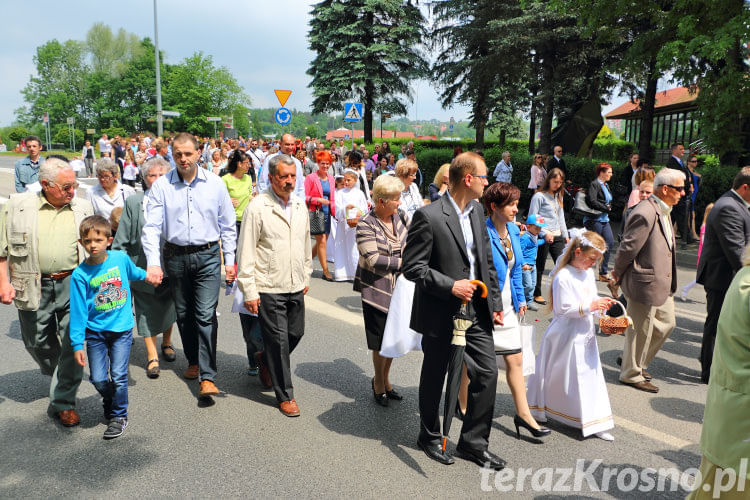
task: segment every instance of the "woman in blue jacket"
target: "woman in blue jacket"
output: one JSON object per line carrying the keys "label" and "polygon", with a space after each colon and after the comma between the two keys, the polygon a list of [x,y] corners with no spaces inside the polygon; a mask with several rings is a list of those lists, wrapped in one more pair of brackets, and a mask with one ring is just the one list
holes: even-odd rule
{"label": "woman in blue jacket", "polygon": [[[494,327],[493,335],[495,342],[496,354],[503,356],[506,367],[506,379],[511,391],[516,408],[514,419],[517,435],[520,439],[519,427],[524,427],[535,437],[547,436],[551,431],[539,426],[531,414],[528,405],[522,367],[522,346],[518,316],[523,316],[527,310],[522,279],[523,259],[520,238],[520,231],[514,222],[518,209],[520,190],[512,184],[500,182],[491,185],[485,192],[483,198],[486,210],[490,215],[486,222],[503,302],[503,325]],[[463,390],[468,388],[468,378],[464,378],[459,399],[462,411],[465,407]]]}

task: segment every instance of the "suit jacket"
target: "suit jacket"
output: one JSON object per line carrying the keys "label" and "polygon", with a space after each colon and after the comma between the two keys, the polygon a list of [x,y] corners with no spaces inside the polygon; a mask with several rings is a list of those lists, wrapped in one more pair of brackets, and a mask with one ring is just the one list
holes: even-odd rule
{"label": "suit jacket", "polygon": [[662,306],[670,295],[674,294],[677,285],[676,276],[675,242],[673,232],[671,242],[668,241],[659,206],[653,198],[647,198],[634,207],[627,220],[622,239],[615,260],[614,271],[626,297],[650,306]]}
{"label": "suit jacket", "polygon": [[741,256],[746,246],[750,241],[750,212],[741,197],[730,190],[717,200],[705,223],[706,227],[702,249],[698,265],[696,281],[706,288],[723,291],[727,289],[737,271],[742,267]]}
{"label": "suit jacket", "polygon": [[680,199],[680,203],[684,203],[689,196],[690,193],[689,190],[692,183],[692,176],[684,161],[682,165],[676,160],[674,156],[670,156],[666,164],[666,168],[674,169],[682,172],[685,176],[685,190],[686,195]]}
{"label": "suit jacket", "polygon": [[553,168],[557,168],[561,170],[565,175],[565,179],[568,180],[568,174],[565,162],[562,157],[558,160],[553,156],[549,158],[546,168],[548,172]]}
{"label": "suit jacket", "polygon": [[[409,228],[402,266],[404,277],[416,283],[410,327],[425,336],[450,338],[453,330],[453,317],[459,310],[460,300],[451,293],[454,281],[469,278],[469,264],[464,238],[456,212],[447,196],[442,196],[439,200],[416,211]],[[488,289],[487,301],[489,312],[502,311],[502,302],[488,234],[484,223],[482,206],[473,199],[470,219],[475,245],[478,271],[475,278],[484,282]],[[478,308],[478,314],[482,314],[484,308]]]}

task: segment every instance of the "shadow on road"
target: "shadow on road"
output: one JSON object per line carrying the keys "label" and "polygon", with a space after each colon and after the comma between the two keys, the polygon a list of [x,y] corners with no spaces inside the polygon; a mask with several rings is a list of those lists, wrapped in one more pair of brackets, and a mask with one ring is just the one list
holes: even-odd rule
{"label": "shadow on road", "polygon": [[[98,437],[92,440],[82,438],[76,428],[65,428],[43,415],[24,420],[6,420],[3,425],[3,431],[0,435],[0,447],[3,451],[3,458],[0,462],[0,498],[22,498],[27,496],[29,485],[33,484],[36,492],[42,486],[50,497],[91,496],[105,497],[121,478],[140,474],[154,465],[156,454],[148,450],[150,443],[146,440],[133,439],[105,441]],[[76,478],[76,490],[62,490],[61,485],[70,485],[71,478]]]}
{"label": "shadow on road", "polygon": [[705,406],[704,404],[694,402],[679,398],[663,397],[661,398],[652,398],[650,401],[652,408],[662,414],[675,419],[691,422],[700,423],[703,417]]}
{"label": "shadow on road", "polygon": [[[419,420],[416,405],[418,398],[418,391],[417,387],[397,388],[404,396],[404,401],[391,403],[387,408],[379,406],[372,400],[371,380],[358,365],[347,359],[340,358],[330,362],[301,363],[296,366],[295,374],[299,377],[324,388],[338,392],[355,401],[334,403],[330,409],[319,416],[319,420],[328,430],[341,434],[354,436],[364,439],[379,441],[407,466],[423,476],[427,476],[419,464],[406,449],[416,449],[416,438],[418,431],[414,426]],[[414,443],[405,447],[403,443]]]}

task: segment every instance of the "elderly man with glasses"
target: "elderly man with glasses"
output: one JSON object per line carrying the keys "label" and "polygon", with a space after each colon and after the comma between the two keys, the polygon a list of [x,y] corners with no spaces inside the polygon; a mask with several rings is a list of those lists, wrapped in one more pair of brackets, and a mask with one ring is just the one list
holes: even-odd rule
{"label": "elderly man with glasses", "polygon": [[620,382],[645,392],[656,393],[660,389],[651,383],[652,377],[646,370],[676,325],[673,295],[676,289],[676,243],[669,213],[685,194],[684,174],[680,170],[664,168],[655,177],[652,195],[635,206],[626,223],[616,257],[612,276],[616,284],[621,286],[627,301],[627,312],[634,322],[625,333],[625,345],[622,357],[618,361],[621,365]]}
{"label": "elderly man with glasses", "polygon": [[18,310],[20,327],[25,347],[40,367],[43,374],[52,376],[48,414],[59,418],[63,426],[72,426],[81,422],[75,407],[76,392],[83,376],[83,368],[75,362],[69,336],[69,302],[70,276],[73,270],[85,257],[84,249],[78,242],[78,228],[85,217],[93,215],[93,207],[89,201],[74,196],[77,185],[75,173],[68,163],[56,158],[51,158],[41,165],[39,175],[42,191],[38,193],[28,192],[14,196],[6,203],[0,215],[0,301],[5,304],[14,303]]}

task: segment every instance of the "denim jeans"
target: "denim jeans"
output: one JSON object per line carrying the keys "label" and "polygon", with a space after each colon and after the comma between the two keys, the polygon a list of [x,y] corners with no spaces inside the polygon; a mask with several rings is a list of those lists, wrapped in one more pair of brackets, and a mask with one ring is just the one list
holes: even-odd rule
{"label": "denim jeans", "polygon": [[599,275],[608,275],[608,263],[611,249],[614,243],[613,233],[609,222],[602,222],[594,220],[590,220],[583,222],[586,229],[597,233],[604,239],[607,246],[607,250],[604,254],[601,262]]}
{"label": "denim jeans", "polygon": [[239,315],[244,339],[246,344],[246,348],[249,365],[252,369],[258,366],[255,358],[255,354],[264,350],[259,318],[249,315],[240,313]]}
{"label": "denim jeans", "polygon": [[105,416],[107,418],[127,418],[128,396],[128,366],[132,340],[132,330],[121,332],[96,332],[86,329],[86,344],[89,362],[90,380],[102,397]]}
{"label": "denim jeans", "polygon": [[221,278],[221,265],[219,245],[215,245],[210,248],[183,255],[174,255],[166,257],[165,268],[174,299],[177,322],[185,354],[189,365],[199,365],[200,380],[214,381],[217,373],[216,359],[217,329],[216,309],[218,301]]}
{"label": "denim jeans", "polygon": [[528,270],[522,270],[522,282],[524,290],[524,293],[527,304],[533,300],[534,296],[533,294],[536,283],[536,266],[532,264],[532,268]]}

